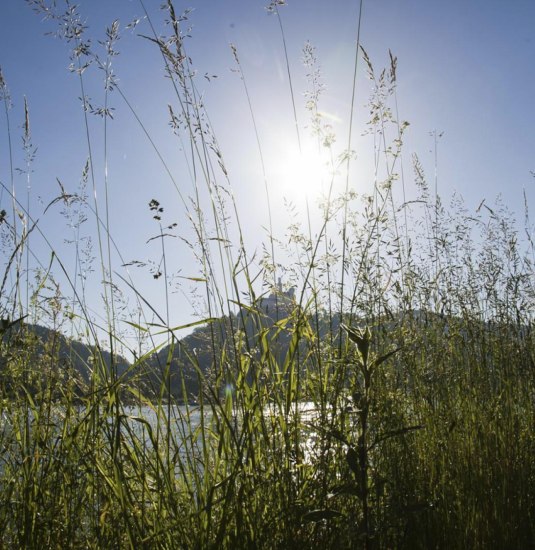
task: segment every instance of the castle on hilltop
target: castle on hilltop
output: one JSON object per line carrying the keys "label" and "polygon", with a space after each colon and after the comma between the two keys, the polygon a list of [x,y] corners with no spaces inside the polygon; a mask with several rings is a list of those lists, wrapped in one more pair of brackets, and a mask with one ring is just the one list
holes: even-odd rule
{"label": "castle on hilltop", "polygon": [[283,290],[281,278],[279,276],[277,286],[272,291],[269,296],[260,298],[259,303],[259,309],[266,314],[269,318],[275,322],[287,317],[291,311],[295,306],[295,288],[291,287],[287,292]]}

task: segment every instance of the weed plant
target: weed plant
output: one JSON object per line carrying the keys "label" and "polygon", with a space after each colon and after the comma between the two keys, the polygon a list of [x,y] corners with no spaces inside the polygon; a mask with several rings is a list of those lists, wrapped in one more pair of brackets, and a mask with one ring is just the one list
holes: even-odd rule
{"label": "weed plant", "polygon": [[[322,222],[317,232],[290,226],[288,251],[271,232],[261,264],[246,249],[224,157],[196,84],[194,67],[187,51],[188,13],[178,14],[170,0],[165,4],[167,36],[155,29],[147,11],[147,39],[158,49],[176,100],[169,108],[170,122],[185,151],[194,175],[191,197],[175,183],[176,199],[194,230],[187,244],[198,260],[206,314],[185,327],[195,329],[196,346],[187,346],[170,323],[169,308],[160,313],[115,263],[122,260],[110,230],[106,160],[100,177],[92,151],[91,114],[100,118],[105,137],[112,122],[109,94],[113,91],[125,102],[169,173],[172,183],[177,181],[111,70],[120,28],[116,22],[107,29],[103,56],[96,55],[76,7],[66,2],[64,12],[42,0],[30,0],[34,9],[52,21],[71,49],[71,69],[80,84],[88,157],[77,191],[69,195],[63,187],[44,212],[60,204],[71,231],[76,263],[71,271],[52,247],[50,264],[39,266],[31,240],[34,234],[47,244],[27,198],[16,195],[13,172],[1,186],[11,205],[2,205],[0,223],[5,270],[0,289],[1,332],[0,351],[0,540],[5,548],[535,548],[535,416],[534,249],[527,207],[523,234],[501,203],[470,212],[457,195],[448,206],[430,192],[420,160],[412,159],[417,200],[407,201],[401,168],[403,140],[408,124],[396,120],[396,58],[378,75],[360,43],[355,52],[355,72],[366,69],[371,83],[369,134],[376,140],[375,179],[371,195],[356,195],[350,173],[351,135],[341,155],[319,109],[322,85],[314,48],[308,43],[303,53],[309,81],[306,101],[315,134],[332,159],[333,174],[346,168],[348,186],[340,197],[329,191],[321,206]],[[92,253],[80,229],[88,216],[94,221],[97,262],[103,284],[104,321],[97,324],[87,303],[86,284]],[[162,259],[151,266],[153,276],[167,283],[173,251],[163,219],[174,207],[153,201],[149,209],[157,224]],[[84,92],[91,64],[105,73],[103,107],[91,105]],[[288,70],[289,100],[297,111],[281,10],[284,2],[274,0],[268,7],[279,23]],[[23,137],[28,179],[35,152],[30,133],[29,109],[26,104]],[[254,125],[256,112],[237,47],[231,47]],[[0,77],[9,147],[13,141],[9,92],[5,76]],[[283,270],[297,290],[293,296],[276,288]],[[91,203],[97,179],[104,182],[104,201]],[[126,292],[135,298],[138,306],[126,315],[122,300]],[[275,312],[266,312],[265,289],[273,289]],[[137,343],[128,347],[122,329],[124,318]],[[270,209],[270,190],[264,167],[259,179],[266,189],[266,208]],[[123,349],[133,358],[129,364],[118,355]],[[54,329],[39,337],[38,324]],[[70,282],[69,292],[57,282],[60,277]]]}

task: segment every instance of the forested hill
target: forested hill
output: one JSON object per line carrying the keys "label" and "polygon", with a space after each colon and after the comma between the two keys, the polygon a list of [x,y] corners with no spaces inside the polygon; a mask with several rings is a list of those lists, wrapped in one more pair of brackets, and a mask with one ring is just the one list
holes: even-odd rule
{"label": "forested hill", "polygon": [[[17,380],[26,377],[28,391],[36,391],[43,379],[56,380],[59,386],[68,380],[74,383],[76,395],[82,396],[87,393],[92,371],[98,363],[104,376],[123,377],[136,384],[141,392],[147,394],[166,394],[179,401],[194,400],[199,396],[201,379],[205,390],[218,392],[225,383],[225,376],[236,364],[236,349],[240,352],[239,361],[246,357],[251,358],[251,377],[255,366],[268,359],[281,367],[285,362],[295,330],[296,319],[301,318],[300,339],[296,358],[302,365],[308,351],[315,353],[329,345],[337,347],[340,321],[337,315],[312,315],[301,316],[292,292],[278,292],[258,300],[254,306],[243,306],[235,315],[222,317],[199,327],[183,338],[173,340],[171,344],[133,364],[116,353],[113,359],[109,351],[68,338],[58,331],[38,325],[17,323],[2,331],[0,343],[0,383],[7,393]],[[430,338],[463,341],[466,346],[484,333],[495,336],[500,333],[524,340],[527,335],[527,327],[513,327],[510,323],[480,322],[418,310],[411,313],[391,315],[374,325],[374,339],[380,339],[386,347],[407,345],[413,349]],[[31,372],[23,372],[20,364],[32,364]],[[265,356],[267,349],[270,357]]]}
{"label": "forested hill", "polygon": [[[92,346],[67,337],[59,331],[39,325],[17,322],[2,328],[0,343],[0,380],[4,389],[8,392],[12,383],[21,378],[25,380],[28,391],[35,392],[42,384],[43,379],[54,380],[60,385],[68,380],[76,386],[75,393],[82,394],[86,391],[92,370],[97,363],[110,372],[113,364],[115,373],[120,375],[126,372],[130,363],[122,356],[115,354],[112,361],[112,354],[101,347]],[[28,364],[32,366],[31,371],[21,367]]]}

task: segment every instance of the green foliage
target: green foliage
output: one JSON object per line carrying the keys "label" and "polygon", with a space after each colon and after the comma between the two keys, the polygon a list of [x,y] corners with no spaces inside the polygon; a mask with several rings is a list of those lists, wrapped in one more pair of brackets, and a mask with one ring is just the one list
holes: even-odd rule
{"label": "green foliage", "polygon": [[[169,36],[148,37],[162,54],[166,71],[176,90],[176,107],[170,107],[171,126],[190,143],[195,167],[205,177],[211,209],[201,204],[202,178],[195,185],[194,199],[186,201],[177,185],[177,201],[184,207],[196,238],[189,243],[198,260],[201,277],[189,278],[204,286],[208,315],[186,325],[195,331],[179,340],[167,314],[161,316],[129,279],[121,280],[138,302],[138,309],[127,318],[112,263],[108,224],[87,201],[86,187],[92,179],[92,162],[86,163],[77,195],[62,194],[49,204],[63,203],[68,223],[78,228],[91,208],[97,222],[106,324],[102,329],[90,316],[82,280],[92,266],[83,241],[74,230],[77,263],[69,297],[62,294],[52,268],[68,273],[53,251],[49,268],[36,273],[34,286],[22,274],[29,272],[28,257],[30,215],[13,198],[13,215],[2,209],[0,227],[8,261],[0,290],[0,546],[8,548],[494,548],[532,548],[535,544],[535,425],[533,245],[522,248],[518,232],[504,207],[468,212],[456,196],[450,208],[430,199],[422,165],[414,158],[417,206],[396,204],[393,192],[406,124],[395,121],[390,104],[395,97],[396,59],[378,77],[365,50],[360,51],[373,85],[368,132],[384,143],[385,178],[359,204],[349,190],[340,197],[328,196],[322,206],[323,223],[317,236],[303,234],[296,223],[290,228],[291,260],[287,273],[296,289],[284,291],[276,278],[282,267],[276,258],[273,234],[256,276],[243,240],[222,154],[198,97],[185,34],[180,30],[189,14],[177,15],[171,2],[166,3]],[[106,70],[105,107],[84,106],[84,111],[109,119],[108,92],[121,88],[110,67],[119,28],[116,22],[107,30],[106,59],[94,55],[75,7],[69,4],[65,13],[51,12],[44,1],[30,2],[60,24],[58,33],[72,45],[73,73],[83,81],[91,62]],[[323,88],[313,47],[306,44],[305,61],[312,90],[305,94],[314,129],[339,169],[352,155],[350,145],[336,157],[333,137],[317,106]],[[162,224],[164,209],[154,198],[149,206],[158,224],[163,258],[149,267],[154,278],[167,280],[168,228]],[[140,345],[127,348],[118,320],[125,320]],[[77,324],[84,344],[61,333]],[[280,9],[284,1],[268,5],[283,31]],[[229,225],[230,213],[239,229],[234,240]],[[118,350],[129,350],[130,364],[118,355]],[[3,101],[8,101],[4,78],[0,75]],[[258,281],[262,279],[267,292],[259,296]],[[233,47],[242,80],[244,70]],[[150,338],[164,335],[166,340],[158,344]]]}

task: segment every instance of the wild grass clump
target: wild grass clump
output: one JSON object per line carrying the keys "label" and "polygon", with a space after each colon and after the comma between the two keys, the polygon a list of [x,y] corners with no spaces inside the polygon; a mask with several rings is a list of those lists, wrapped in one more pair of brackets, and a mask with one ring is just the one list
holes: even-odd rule
{"label": "wild grass clump", "polygon": [[[187,197],[157,147],[156,151],[176,188],[177,205],[151,201],[148,209],[158,228],[154,238],[161,246],[161,259],[144,265],[155,280],[164,280],[165,306],[162,313],[118,266],[141,266],[142,261],[125,262],[111,237],[106,175],[102,203],[89,201],[99,180],[91,148],[90,114],[100,117],[105,136],[111,121],[110,93],[118,92],[155,149],[154,142],[112,71],[120,25],[114,22],[106,31],[103,56],[95,52],[76,8],[67,2],[64,13],[41,0],[28,3],[58,25],[59,35],[71,45],[71,68],[83,91],[91,65],[105,71],[103,107],[90,106],[82,91],[88,157],[77,192],[62,191],[43,211],[50,215],[59,204],[68,223],[75,260],[73,273],[51,244],[49,263],[38,264],[37,246],[50,245],[30,207],[17,195],[13,176],[1,185],[12,204],[2,206],[0,221],[5,272],[0,288],[0,539],[6,548],[535,548],[535,416],[534,247],[527,208],[523,236],[502,203],[469,211],[457,195],[448,206],[430,192],[421,162],[413,156],[416,200],[408,200],[400,167],[407,124],[395,117],[396,59],[391,53],[390,66],[378,75],[364,49],[356,50],[355,73],[363,63],[372,84],[368,130],[377,145],[375,172],[370,194],[356,193],[352,173],[351,136],[341,153],[318,107],[323,87],[313,46],[305,45],[304,55],[310,90],[305,94],[313,131],[331,159],[332,181],[321,207],[319,228],[290,225],[287,250],[271,231],[261,261],[248,252],[222,150],[209,122],[187,50],[187,13],[179,15],[170,1],[165,4],[168,36],[155,30],[148,11],[145,36],[158,50],[176,98],[168,113],[174,134],[188,146],[185,154],[194,174],[191,195]],[[176,226],[167,222],[178,212],[192,224],[183,240],[198,262],[204,315],[176,328],[171,321],[170,284]],[[97,322],[87,294],[92,269],[100,272],[104,315]],[[232,49],[254,123],[256,113],[236,45]],[[34,156],[26,104],[24,134],[28,178]],[[0,80],[10,144],[10,97],[4,76]],[[277,19],[285,48],[281,1],[267,6]],[[83,227],[93,219],[96,261]],[[290,96],[299,137],[292,73],[287,60]],[[345,192],[336,196],[334,181],[346,176]],[[262,175],[269,210],[270,190],[264,167]],[[176,336],[183,328],[194,329],[188,337]],[[283,274],[293,289],[278,282]],[[127,309],[126,294],[137,306]]]}

